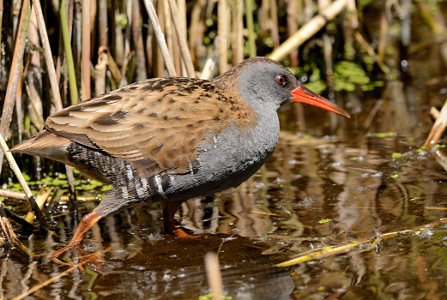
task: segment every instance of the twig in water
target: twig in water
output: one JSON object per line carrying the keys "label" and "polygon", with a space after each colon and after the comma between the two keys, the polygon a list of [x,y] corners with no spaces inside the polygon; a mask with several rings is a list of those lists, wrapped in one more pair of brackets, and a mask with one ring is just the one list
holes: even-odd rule
{"label": "twig in water", "polygon": [[2,209],[4,209],[6,216],[7,217],[22,226],[23,230],[30,233],[34,230],[34,228],[33,224],[29,223],[18,215],[9,209],[5,207]]}
{"label": "twig in water", "polygon": [[1,201],[0,204],[0,227],[3,234],[8,243],[12,246],[16,246],[25,253],[30,256],[34,257],[35,255],[33,252],[24,245],[20,241],[15,234],[9,221],[7,218],[6,213],[4,209],[4,205]]}
{"label": "twig in water", "polygon": [[[36,196],[35,200],[39,208],[41,210],[48,199],[48,198],[51,192],[51,190],[46,188],[47,187],[43,186],[40,191],[38,195]],[[24,219],[28,222],[32,222],[35,216],[33,212],[32,211],[28,212]]]}
{"label": "twig in water", "polygon": [[[280,267],[288,267],[304,262],[312,260],[320,259],[326,257],[338,254],[343,253],[351,249],[357,248],[363,245],[371,244],[375,245],[382,240],[388,239],[396,237],[400,235],[408,234],[412,234],[418,231],[424,230],[429,228],[433,228],[443,224],[447,224],[447,218],[443,218],[435,222],[424,225],[418,226],[413,228],[389,233],[381,234],[373,238],[362,241],[340,246],[334,247],[328,247],[316,249],[305,253],[298,257],[278,264],[275,266]],[[367,248],[371,250],[371,247]]]}
{"label": "twig in water", "polygon": [[440,115],[437,119],[432,128],[424,144],[424,146],[428,147],[432,147],[437,144],[443,133],[447,125],[447,101],[446,101],[443,106],[441,110]]}

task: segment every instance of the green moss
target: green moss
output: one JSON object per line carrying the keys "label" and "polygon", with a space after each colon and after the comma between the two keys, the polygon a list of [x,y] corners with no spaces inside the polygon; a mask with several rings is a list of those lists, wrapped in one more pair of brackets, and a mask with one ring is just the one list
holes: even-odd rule
{"label": "green moss", "polygon": [[397,159],[402,157],[404,155],[402,153],[398,153],[396,152],[392,154],[392,159]]}
{"label": "green moss", "polygon": [[375,136],[379,138],[383,138],[395,136],[397,134],[394,132],[384,132],[380,133],[376,133]]}
{"label": "green moss", "polygon": [[330,218],[325,218],[327,219],[322,219],[317,222],[320,224],[324,224],[328,223],[332,221]]}
{"label": "green moss", "polygon": [[334,87],[336,91],[346,91],[351,92],[355,91],[356,87],[359,86],[362,91],[368,91],[384,85],[384,81],[371,81],[364,69],[361,65],[353,62],[347,61],[341,61],[336,64],[334,70]]}

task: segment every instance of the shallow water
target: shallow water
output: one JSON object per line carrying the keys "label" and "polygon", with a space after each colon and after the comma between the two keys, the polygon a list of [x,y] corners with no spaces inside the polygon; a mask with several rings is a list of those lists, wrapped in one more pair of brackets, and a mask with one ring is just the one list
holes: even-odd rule
{"label": "shallow water", "polygon": [[[438,299],[446,297],[447,253],[447,226],[440,226],[415,233],[402,235],[344,253],[303,263],[287,268],[277,268],[275,264],[316,248],[343,245],[372,238],[380,234],[407,229],[437,221],[447,215],[447,173],[437,162],[433,155],[419,149],[432,124],[428,114],[427,90],[434,87],[406,85],[399,82],[390,82],[381,95],[366,95],[360,107],[354,95],[346,95],[346,106],[353,112],[353,119],[342,119],[306,106],[305,133],[296,133],[296,107],[290,106],[282,112],[283,131],[276,150],[262,169],[238,188],[219,193],[214,199],[192,200],[184,204],[177,217],[185,227],[196,234],[196,239],[179,239],[163,233],[159,205],[124,210],[99,222],[84,240],[84,252],[89,253],[113,247],[103,255],[103,263],[86,264],[84,271],[78,269],[33,293],[29,298],[102,298],[127,299],[131,297],[147,299],[195,299],[209,293],[204,264],[204,255],[209,251],[218,252],[226,295],[236,299],[331,299],[385,298]],[[44,257],[33,260],[12,250],[0,248],[0,298],[11,298],[68,269]],[[49,253],[63,246],[71,237],[75,223],[68,203],[58,203],[51,214],[66,213],[53,218],[56,233],[61,235],[60,239],[41,233],[35,233],[22,241],[36,253]],[[86,214],[96,205],[95,201],[80,201],[80,214]],[[429,98],[431,103],[443,103],[440,92]],[[380,98],[383,102],[375,115],[371,115]],[[65,257],[72,260],[77,254],[70,251]],[[5,204],[17,206],[17,201],[8,200]]]}

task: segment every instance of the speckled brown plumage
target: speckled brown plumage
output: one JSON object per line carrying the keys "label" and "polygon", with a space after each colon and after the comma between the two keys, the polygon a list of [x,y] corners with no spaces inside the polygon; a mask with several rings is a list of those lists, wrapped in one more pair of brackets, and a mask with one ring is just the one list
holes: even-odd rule
{"label": "speckled brown plumage", "polygon": [[[225,93],[212,82],[204,80],[185,78],[158,78],[139,82],[67,108],[54,114],[47,119],[45,129],[54,135],[44,134],[49,145],[63,137],[69,140],[90,148],[103,151],[116,158],[127,161],[136,169],[139,176],[150,177],[162,172],[180,174],[189,172],[190,165],[196,158],[196,150],[199,143],[209,136],[217,134],[230,124],[234,124],[242,128],[253,126],[256,118],[255,114],[236,92]],[[21,144],[23,148],[30,145]],[[232,83],[229,79],[226,83]],[[18,146],[15,150],[20,150]]]}

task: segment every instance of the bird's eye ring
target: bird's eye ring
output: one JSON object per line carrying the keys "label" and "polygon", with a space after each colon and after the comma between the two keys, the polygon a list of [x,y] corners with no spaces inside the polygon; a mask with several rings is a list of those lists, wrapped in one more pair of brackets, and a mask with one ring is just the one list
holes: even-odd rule
{"label": "bird's eye ring", "polygon": [[277,83],[282,86],[284,86],[286,84],[286,80],[284,76],[280,75],[279,74],[276,78]]}

